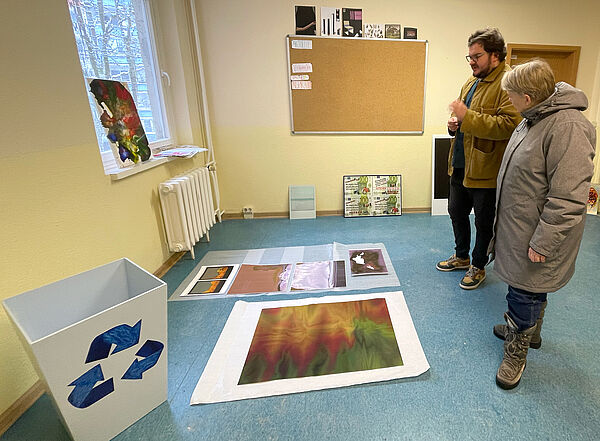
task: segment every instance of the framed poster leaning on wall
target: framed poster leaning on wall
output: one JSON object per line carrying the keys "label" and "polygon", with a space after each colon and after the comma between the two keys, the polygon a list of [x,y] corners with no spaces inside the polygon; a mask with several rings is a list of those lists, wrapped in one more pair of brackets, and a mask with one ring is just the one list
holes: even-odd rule
{"label": "framed poster leaning on wall", "polygon": [[402,180],[401,175],[344,175],[343,181],[344,217],[385,216],[397,216],[402,214]]}

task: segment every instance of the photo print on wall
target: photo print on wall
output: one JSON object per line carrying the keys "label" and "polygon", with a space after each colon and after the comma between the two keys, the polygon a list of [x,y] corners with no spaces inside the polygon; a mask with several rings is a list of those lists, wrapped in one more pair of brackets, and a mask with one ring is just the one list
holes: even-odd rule
{"label": "photo print on wall", "polygon": [[384,38],[384,25],[382,24],[365,24],[364,27],[364,35],[362,35],[366,38]]}
{"label": "photo print on wall", "polygon": [[313,6],[295,6],[295,35],[316,35],[316,8]]}
{"label": "photo print on wall", "polygon": [[396,39],[400,39],[402,38],[401,31],[401,25],[399,24],[386,24],[385,27],[385,38]]}
{"label": "photo print on wall", "polygon": [[343,8],[342,12],[343,26],[343,37],[362,37],[362,9],[357,9]]}
{"label": "photo print on wall", "polygon": [[404,27],[404,39],[417,39],[417,28],[408,27]]}
{"label": "photo print on wall", "polygon": [[321,7],[321,36],[341,36],[341,8]]}

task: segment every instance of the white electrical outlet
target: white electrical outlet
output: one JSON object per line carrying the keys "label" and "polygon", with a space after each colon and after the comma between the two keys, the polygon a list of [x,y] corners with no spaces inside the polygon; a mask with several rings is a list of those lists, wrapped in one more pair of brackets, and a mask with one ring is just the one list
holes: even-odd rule
{"label": "white electrical outlet", "polygon": [[243,207],[242,211],[244,219],[252,219],[253,217],[253,208],[251,207]]}

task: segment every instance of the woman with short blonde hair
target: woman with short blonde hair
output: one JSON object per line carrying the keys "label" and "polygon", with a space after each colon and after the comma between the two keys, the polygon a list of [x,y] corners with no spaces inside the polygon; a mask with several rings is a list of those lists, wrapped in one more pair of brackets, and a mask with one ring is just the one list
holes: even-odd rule
{"label": "woman with short blonde hair", "polygon": [[508,285],[506,323],[494,327],[494,334],[505,341],[503,358],[496,376],[496,382],[502,389],[512,389],[518,385],[525,367],[528,349],[541,347],[540,333],[547,301],[547,293],[556,291],[563,287],[572,277],[585,223],[586,205],[592,176],[596,137],[595,128],[580,112],[587,108],[588,102],[584,93],[564,82],[554,83],[554,76],[547,62],[537,59],[517,66],[503,76],[502,85],[514,106],[524,118],[514,131],[505,151],[497,178],[496,211],[494,234],[488,252],[495,256],[494,272]]}
{"label": "woman with short blonde hair", "polygon": [[514,67],[504,75],[501,85],[504,90],[523,95],[529,95],[533,105],[540,103],[552,95],[555,90],[555,78],[552,70],[548,63],[544,60],[536,58],[525,63]]}

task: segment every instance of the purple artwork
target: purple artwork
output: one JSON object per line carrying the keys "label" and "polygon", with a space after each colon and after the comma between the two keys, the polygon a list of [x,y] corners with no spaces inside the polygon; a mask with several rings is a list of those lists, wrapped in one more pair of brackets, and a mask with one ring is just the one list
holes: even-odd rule
{"label": "purple artwork", "polygon": [[319,261],[317,262],[304,262],[295,264],[294,272],[291,284],[291,290],[300,290],[327,289],[346,286],[345,273],[345,261]]}

